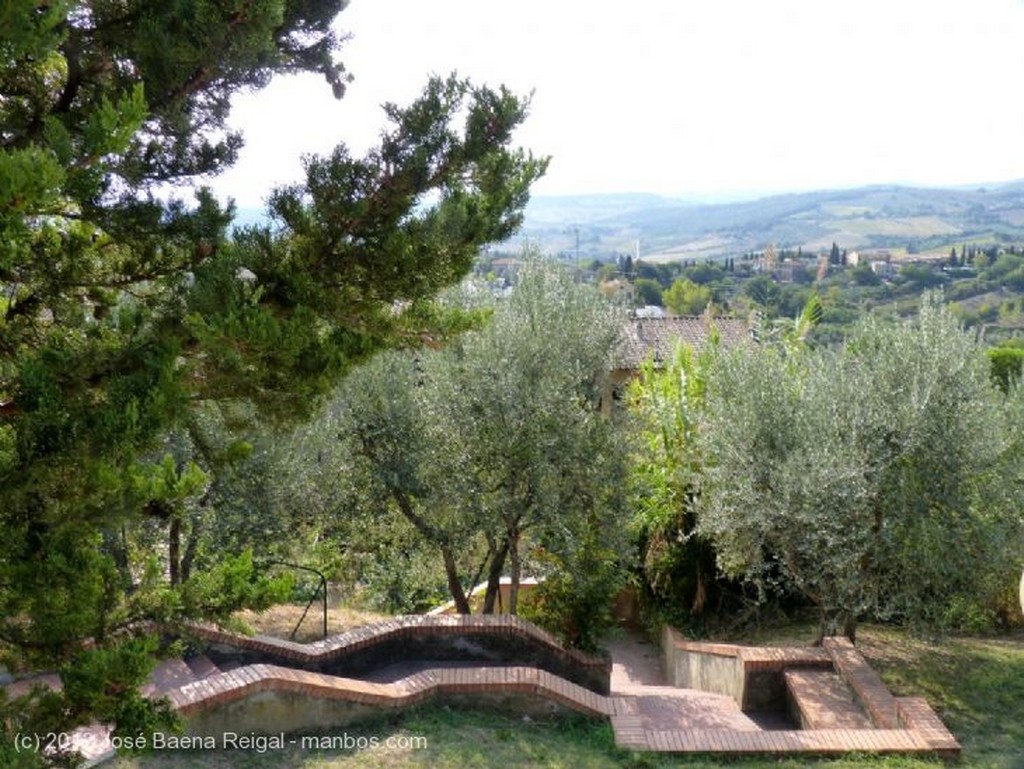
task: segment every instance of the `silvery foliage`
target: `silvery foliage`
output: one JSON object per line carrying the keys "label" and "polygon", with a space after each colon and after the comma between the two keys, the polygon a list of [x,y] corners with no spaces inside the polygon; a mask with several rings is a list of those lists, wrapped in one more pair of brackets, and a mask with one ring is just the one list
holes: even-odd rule
{"label": "silvery foliage", "polygon": [[780,582],[812,599],[826,619],[891,618],[942,625],[953,602],[985,602],[1012,580],[1022,552],[1022,523],[1019,505],[1022,417],[1020,392],[1007,403],[989,380],[986,360],[975,338],[964,332],[935,298],[928,298],[914,323],[866,319],[843,347],[813,350],[775,345],[753,346],[722,357],[711,377],[702,442],[707,461],[701,489],[700,531],[714,540],[722,572],[746,578],[766,589]]}
{"label": "silvery foliage", "polygon": [[436,541],[454,547],[463,573],[474,574],[491,544],[506,542],[527,562],[536,546],[568,552],[578,542],[588,514],[610,522],[613,507],[621,514],[623,456],[614,425],[600,416],[596,405],[624,319],[622,309],[610,305],[592,287],[577,284],[567,272],[542,263],[528,263],[521,270],[513,292],[502,300],[465,291],[446,297],[453,304],[490,313],[485,322],[439,349],[384,353],[352,374],[334,401],[344,427],[340,436],[353,448],[352,478],[363,484],[362,505],[373,499],[381,515],[389,513],[388,495],[397,489],[405,493]]}

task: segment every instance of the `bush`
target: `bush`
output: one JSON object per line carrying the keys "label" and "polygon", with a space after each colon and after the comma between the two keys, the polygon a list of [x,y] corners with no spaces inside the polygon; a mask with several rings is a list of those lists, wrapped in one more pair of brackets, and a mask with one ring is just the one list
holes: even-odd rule
{"label": "bush", "polygon": [[1024,348],[1001,346],[987,350],[990,366],[990,374],[993,380],[1004,393],[1009,391],[1011,385],[1019,382],[1024,366]]}
{"label": "bush", "polygon": [[625,584],[625,577],[614,552],[601,546],[597,539],[597,532],[590,531],[577,551],[562,561],[548,552],[540,555],[541,564],[547,563],[552,571],[521,603],[519,615],[552,633],[568,646],[590,652],[597,651],[602,634],[614,623],[613,600]]}

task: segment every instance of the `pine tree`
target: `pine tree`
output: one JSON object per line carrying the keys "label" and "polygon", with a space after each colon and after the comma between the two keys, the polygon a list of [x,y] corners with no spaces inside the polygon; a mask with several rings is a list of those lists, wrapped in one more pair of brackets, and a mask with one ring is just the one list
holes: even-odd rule
{"label": "pine tree", "polygon": [[[451,78],[434,78],[409,107],[385,106],[388,127],[378,148],[357,159],[341,144],[329,157],[308,159],[305,183],[276,191],[270,197],[275,226],[227,237],[233,210],[200,187],[192,204],[154,194],[170,184],[182,190],[234,163],[242,140],[226,126],[232,95],[266,85],[277,73],[318,72],[338,98],[349,77],[336,58],[341,40],[330,26],[347,1],[254,3],[40,2],[12,0],[0,12],[0,521],[0,643],[16,665],[83,664],[84,638],[102,655],[138,620],[219,614],[247,595],[186,581],[169,591],[161,573],[126,569],[115,545],[124,526],[145,519],[166,527],[184,499],[202,495],[203,475],[187,463],[167,462],[160,439],[174,429],[186,429],[201,404],[248,401],[257,413],[279,420],[301,416],[350,368],[381,347],[435,339],[459,323],[430,304],[433,293],[464,275],[482,244],[507,238],[518,226],[531,182],[544,172],[546,162],[509,147],[512,132],[526,116],[527,103],[510,93]],[[120,720],[153,710],[130,708],[98,714],[131,730],[140,724]],[[95,702],[71,702],[62,712],[84,720]],[[134,692],[135,680],[99,681],[99,687]],[[245,570],[245,562],[225,557],[226,566]],[[24,716],[3,723],[17,731]]]}

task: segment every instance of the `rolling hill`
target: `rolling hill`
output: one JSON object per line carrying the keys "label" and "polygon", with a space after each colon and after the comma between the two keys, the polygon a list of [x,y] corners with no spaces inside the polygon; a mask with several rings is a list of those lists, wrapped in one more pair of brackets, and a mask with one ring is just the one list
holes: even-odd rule
{"label": "rolling hill", "polygon": [[650,195],[606,195],[536,197],[528,206],[524,226],[514,246],[525,240],[547,252],[575,255],[578,232],[580,259],[609,258],[620,253],[633,253],[638,240],[641,258],[656,261],[701,259],[741,254],[773,244],[778,248],[803,248],[804,252],[826,250],[836,241],[843,248],[905,248],[912,251],[935,249],[965,242],[1024,242],[1024,181],[988,187],[942,189],[884,186],[778,195],[742,202],[701,204]]}

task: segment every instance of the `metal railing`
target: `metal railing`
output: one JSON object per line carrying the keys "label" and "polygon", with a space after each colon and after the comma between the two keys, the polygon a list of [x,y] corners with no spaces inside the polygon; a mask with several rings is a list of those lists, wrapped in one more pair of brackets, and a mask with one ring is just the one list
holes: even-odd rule
{"label": "metal railing", "polygon": [[282,566],[294,569],[306,571],[314,574],[320,579],[317,588],[308,602],[297,624],[290,634],[289,639],[294,641],[297,633],[305,619],[311,607],[319,595],[322,597],[322,627],[323,639],[328,637],[328,606],[327,583],[325,575],[317,569],[286,561],[272,560],[262,562],[260,566],[267,568],[274,566]]}

